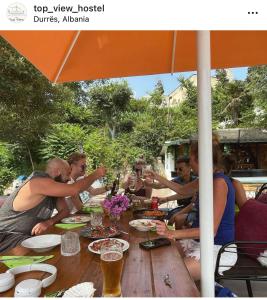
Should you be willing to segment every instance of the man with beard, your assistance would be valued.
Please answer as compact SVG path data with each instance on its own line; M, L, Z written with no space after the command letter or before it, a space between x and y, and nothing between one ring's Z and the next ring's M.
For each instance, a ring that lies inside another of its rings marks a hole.
M70 196L75 196L84 190L96 180L104 176L106 172L105 168L101 167L91 174L83 179L73 184L67 184L70 174L70 166L66 161L58 158L54 158L48 162L45 172L35 172L13 193L9 197L5 202L0 209L0 252L6 251L16 246L31 235L36 235L40 234L69 214L67 206L63 197ZM58 212L55 216L51 218L52 212L56 208Z

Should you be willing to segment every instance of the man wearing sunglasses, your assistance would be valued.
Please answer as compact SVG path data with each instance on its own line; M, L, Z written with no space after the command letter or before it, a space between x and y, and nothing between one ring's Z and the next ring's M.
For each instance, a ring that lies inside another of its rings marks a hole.
M66 197L66 202L71 213L74 213L80 210L85 202L89 201L90 197L93 196L101 194L107 192L110 188L107 186L98 188L94 188L91 184L83 191L78 195L74 197ZM82 153L75 152L71 154L67 160L71 168L70 179L68 183L72 184L79 180L84 178L86 171L87 167L86 162L86 154Z
M184 156L177 158L176 165L176 170L177 176L172 179L172 181L183 185L188 183L196 179L196 177L192 174L190 165L189 161L189 157L185 156ZM183 208L187 206L191 203L192 199L192 197L188 198L182 198L181 195L176 194L166 197L158 197L159 199L159 203L162 204L171 201L177 200L177 205L178 203L179 207L175 208L170 211L169 210L168 217L169 219L175 214ZM160 184L153 184L153 188L157 189L166 188L166 187Z

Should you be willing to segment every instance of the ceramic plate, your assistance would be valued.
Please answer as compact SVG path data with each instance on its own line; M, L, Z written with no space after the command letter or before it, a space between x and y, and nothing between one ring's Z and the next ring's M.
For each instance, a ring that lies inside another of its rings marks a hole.
M23 241L21 244L23 247L31 249L36 252L43 252L48 251L52 249L58 245L61 244L61 235L53 234L45 234L47 235L42 235L29 238Z
M121 239L111 238L107 238L109 239L104 239L92 242L88 246L89 251L94 252L92 253L100 254L100 249L104 242L104 244L109 244L109 242L114 243L121 243L123 248L123 251L126 251L129 247L129 243L126 241Z
M79 217L78 215L76 216L68 217L61 220L61 223L70 224L77 224L86 223L90 221L91 220L90 216L84 216L80 215Z
M156 226L153 222L153 220L147 219L136 219L138 220L133 220L129 222L129 225L135 228L140 231L148 231L156 228Z
M81 236L93 239L98 239L109 238L117 236L121 234L120 230L115 226L106 226L108 227L101 226L93 227L89 226L82 229L81 228L80 234Z

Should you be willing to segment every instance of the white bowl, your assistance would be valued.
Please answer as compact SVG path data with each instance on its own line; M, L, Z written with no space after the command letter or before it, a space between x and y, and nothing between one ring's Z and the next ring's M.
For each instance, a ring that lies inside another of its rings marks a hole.
M154 224L150 226L146 226L145 224L151 224L153 220L147 219L136 219L138 220L133 220L129 222L129 225L140 231L148 231L152 229L156 228L156 225Z
M61 244L61 235L53 234L47 234L45 235L35 236L27 239L22 242L21 245L26 248L32 249L34 251L39 253L48 251L52 249L58 245Z

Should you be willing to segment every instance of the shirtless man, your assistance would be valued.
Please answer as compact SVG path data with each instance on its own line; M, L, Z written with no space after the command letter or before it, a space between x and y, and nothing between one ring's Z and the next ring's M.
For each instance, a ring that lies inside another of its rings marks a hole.
M31 235L36 235L40 234L69 214L67 206L63 197L70 196L75 196L84 190L96 180L104 176L106 172L105 168L101 167L91 174L83 179L72 184L65 184L69 180L70 172L70 165L65 161L58 158L54 158L48 162L45 172L35 172L7 199L0 209L0 252L8 250L19 244ZM51 218L54 208L57 208L58 214Z

